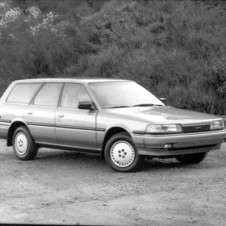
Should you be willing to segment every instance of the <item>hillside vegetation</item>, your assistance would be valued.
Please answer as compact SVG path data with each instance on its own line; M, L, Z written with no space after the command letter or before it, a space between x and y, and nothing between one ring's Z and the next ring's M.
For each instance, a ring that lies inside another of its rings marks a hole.
M0 92L2 93L10 82L17 79L39 77L94 77L123 78L135 80L159 97L166 97L169 104L177 107L215 114L226 114L226 3L222 1L124 1L83 0L85 1L59 0L52 1L44 0L17 0L13 1L0 1Z

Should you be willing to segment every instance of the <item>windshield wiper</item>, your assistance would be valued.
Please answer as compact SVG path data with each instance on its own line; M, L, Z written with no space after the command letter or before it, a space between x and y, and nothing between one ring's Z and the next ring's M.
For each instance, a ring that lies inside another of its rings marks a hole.
M140 107L153 106L161 106L163 105L153 104L139 104L131 106L134 107Z
M129 107L131 106L121 105L123 106L118 106L108 107L111 108L124 108Z

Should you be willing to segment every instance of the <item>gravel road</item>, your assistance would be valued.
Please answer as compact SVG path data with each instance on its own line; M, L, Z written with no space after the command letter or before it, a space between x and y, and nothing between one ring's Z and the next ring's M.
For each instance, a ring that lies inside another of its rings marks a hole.
M210 152L206 159L201 164L184 166L173 159L158 160L147 160L142 171L134 173L118 173L111 170L99 156L81 154L59 150L40 149L36 159L32 161L20 161L14 156L12 148L6 148L5 141L0 139L0 223L22 223L55 224L86 224L131 225L168 225L177 226L188 225L207 226L211 225L224 226L226 221L226 143L224 143L219 151Z

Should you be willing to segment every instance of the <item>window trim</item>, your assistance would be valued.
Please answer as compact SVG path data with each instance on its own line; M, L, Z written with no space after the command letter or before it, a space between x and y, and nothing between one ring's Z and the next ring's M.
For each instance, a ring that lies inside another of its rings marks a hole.
M64 91L65 83L66 82L63 82L60 94L58 101L57 108L59 108L61 104L62 96Z
M36 92L32 99L31 100L29 104L30 105L32 105L34 102L34 100L37 95L42 88L45 84L45 82L43 83L42 84Z
M5 100L5 103L10 104L16 104L29 105L32 101L34 97L43 85L43 83L41 82L30 82L32 83L20 82L22 83L17 83L12 87ZM14 88L18 85L27 85L25 84L29 85L34 84L38 84L40 85L34 93L28 103L20 102L12 101L8 101L8 99L10 96Z

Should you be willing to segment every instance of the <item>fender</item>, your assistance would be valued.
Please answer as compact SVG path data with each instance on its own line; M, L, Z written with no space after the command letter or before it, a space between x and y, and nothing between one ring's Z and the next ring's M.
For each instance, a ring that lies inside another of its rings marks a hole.
M27 124L24 120L25 119L19 118L14 118L16 119L12 119L14 120L12 121L8 130L7 139L7 146L12 146L12 140L14 132L17 128L21 126L25 126L28 130L30 132L29 128Z

